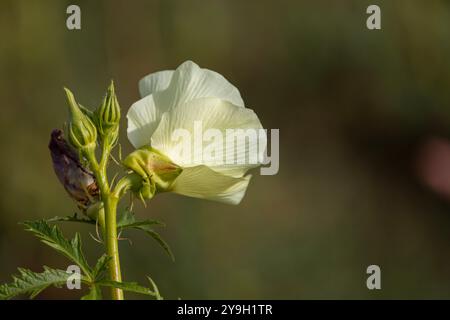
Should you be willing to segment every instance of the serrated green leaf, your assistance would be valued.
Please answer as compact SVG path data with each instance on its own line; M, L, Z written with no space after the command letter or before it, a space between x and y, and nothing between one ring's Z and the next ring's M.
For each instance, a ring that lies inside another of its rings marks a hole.
M134 213L128 210L125 210L119 217L117 223L117 227L122 229L131 228L138 226L149 225L147 226L153 225L164 226L166 225L162 222L157 220L150 219L142 220L140 221L136 220Z
M108 255L104 254L98 260L96 264L92 270L93 281L92 281L89 293L81 298L83 300L102 300L102 296L101 287L96 283L107 278L108 262L112 259Z
M163 297L160 295L159 290L156 284L150 276L147 276L147 278L152 286L153 288L153 290L155 294L156 299L159 300L163 300Z
M73 222L84 223L94 225L96 224L96 221L88 218L80 218L76 213L72 216L68 216L64 217L56 216L52 218L48 219L47 219L44 221L51 222Z
M106 277L106 273L108 269L108 262L110 261L111 257L105 254L98 259L98 260L92 272L93 276L93 282L102 280Z
M154 291L150 289L140 285L135 282L119 282L108 280L103 280L99 282L98 281L98 285L103 286L112 287L121 289L125 291L152 296L159 300L162 300L162 297L161 297L157 288L153 281L149 278L149 280L151 283L154 289Z
M91 285L90 291L85 295L82 298L81 296L81 300L101 300L102 298L102 294L100 286L96 285Z
M67 282L67 279L72 275L65 271L57 269L52 269L48 267L44 266L44 272L40 273L36 273L30 270L21 268L18 269L19 275L13 277L13 282L6 284L0 285L0 300L6 300L21 294L29 294L32 299L43 290L51 286L59 287Z
M158 233L151 229L146 227L147 226L139 226L133 228L144 231L145 233L151 237L161 246L171 259L173 261L175 261L175 258L173 253L170 248L170 247L167 242L163 240L159 233Z
M148 220L137 221L134 214L130 211L126 209L119 218L118 223L117 221L118 228L122 229L130 229L130 228L143 231L157 241L157 242L174 262L175 258L169 246L161 237L157 232L149 227L153 225L164 226L166 225L162 222L157 220L153 220L147 219Z
M120 225L119 228L123 229L139 227L144 226L149 226L153 225L160 226L164 226L166 225L162 222L157 220L153 220L148 219L144 220L138 221L131 223L129 223L124 225Z
M66 239L57 226L51 226L44 220L38 220L36 221L27 221L23 223L26 227L26 230L31 232L41 239L42 242L48 245L61 253L69 259L77 264L90 279L92 279L92 272L82 251L82 245L79 233L76 233L74 238L70 240Z

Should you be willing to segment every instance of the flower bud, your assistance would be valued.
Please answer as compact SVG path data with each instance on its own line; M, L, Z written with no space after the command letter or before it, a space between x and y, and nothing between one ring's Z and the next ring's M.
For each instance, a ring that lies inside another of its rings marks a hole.
M49 146L54 170L59 180L71 197L75 200L78 205L78 207L84 211L93 204L99 201L99 189L94 175L80 162L78 153L66 141L61 130L56 129L52 131Z
M74 147L81 151L85 153L90 152L94 152L96 145L97 135L97 131L95 126L91 119L81 110L72 93L69 89L65 88L64 87L69 105L70 115L70 119L68 131L68 136L69 140Z
M120 107L115 93L114 84L112 80L105 97L101 105L96 111L96 115L98 124L98 128L101 135L103 137L110 135L110 140L113 141L117 139L118 133L118 129L120 118Z
M143 181L141 191L140 189L141 195L145 198L151 198L157 192L169 191L175 180L179 176L182 171L182 168L174 163L167 157L152 147L147 146L139 149L131 153L124 159L123 164L137 174L142 177Z

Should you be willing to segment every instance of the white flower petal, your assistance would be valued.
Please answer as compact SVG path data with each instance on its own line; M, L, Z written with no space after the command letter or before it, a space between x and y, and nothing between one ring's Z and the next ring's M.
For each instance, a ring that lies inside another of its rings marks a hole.
M239 107L221 99L213 98L201 98L175 107L163 114L159 125L153 134L151 141L151 146L166 155L177 164L183 167L190 167L200 165L205 165L218 172L235 177L241 177L251 168L260 165L260 160L265 149L265 143L258 147L258 134L262 126L256 114L251 109ZM234 139L235 144L226 143L228 129L245 129L255 133L256 139L247 139L241 135L242 139ZM182 139L178 140L173 136L180 128L189 134L188 144L189 148L188 152L179 152ZM209 129L213 129L221 135L223 139L213 139L204 142L203 136ZM208 147L218 151L219 157L215 158L216 152L211 159L206 159L206 151ZM200 148L194 146L196 138L200 139ZM237 163L237 159L245 159L245 163ZM251 163L249 154L252 150L253 162ZM227 159L235 160L231 164Z
M246 108L238 90L221 75L208 69L202 69L190 60L181 65L174 71L162 71L148 75L139 82L139 89L142 99L133 104L128 112L128 137L135 148L150 145L169 157L177 164L183 167L183 171L175 181L171 191L188 196L219 201L236 205L242 200L250 179L250 175L244 176L248 169L259 165L266 147L266 140L259 141L259 130L263 128L258 118L252 110ZM187 148L189 152L180 154L179 141L173 140L172 134L182 128L190 140ZM237 145L227 143L232 134L229 129L240 129ZM248 129L253 129L256 134L256 138L248 140ZM208 141L204 135L210 128L214 133ZM206 158L212 150L214 154L219 153L219 158ZM245 160L242 164L236 159Z
M173 75L174 71L172 70L163 71L152 73L146 76L139 81L139 91L142 98L153 93L164 90L168 87Z
M129 140L135 148L139 148L145 145L149 145L151 141L151 137L158 125L163 111L160 109L156 108L152 95L148 95L133 104L130 108L127 114L128 125L127 128L127 134Z
M213 71L206 69L202 69L197 65L191 61L187 61L178 67L176 71L163 71L150 74L142 79L139 83L139 87L140 93L143 98L132 105L127 114L128 122L128 127L127 131L130 142L137 148L149 144L151 135L158 126L162 114L171 108L196 98L207 97L221 98L243 108L245 106L238 90L232 85L221 75Z
M197 167L185 168L178 178L175 181L172 192L187 196L204 199L212 200L235 205L239 204L245 194L251 175L240 178L234 178L216 172L205 166L195 166Z
M237 106L244 107L244 103L237 88L227 81L223 76L216 72L206 69L201 69L198 65L191 61L186 61L175 70L170 83L167 89L159 93L155 100L158 104L167 105L171 107L177 106L198 98L203 98L210 97L219 98L230 102Z

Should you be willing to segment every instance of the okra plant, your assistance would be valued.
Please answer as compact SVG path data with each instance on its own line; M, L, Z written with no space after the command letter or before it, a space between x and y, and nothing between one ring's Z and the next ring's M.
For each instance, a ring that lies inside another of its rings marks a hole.
M135 229L144 232L157 241L173 260L173 255L168 245L153 228L165 225L154 219L137 220L133 212L133 202L137 200L146 203L159 193L168 192L232 204L239 204L245 193L251 177L246 171L261 164L265 150L265 139L238 139L250 131L262 131L262 126L256 114L250 109L246 108L238 90L218 73L198 67L194 62L187 61L174 70L157 72L144 77L139 83L141 98L130 107L127 114L127 136L135 150L122 159L121 150L118 140L121 111L113 82L108 88L105 96L95 111L83 107L70 90L65 88L69 113L69 118L64 130L54 129L51 133L49 148L53 167L57 177L69 195L75 202L78 212L73 215L23 222L25 229L33 233L44 243L63 255L80 269L79 281L90 289L81 299L102 299L102 286L110 290L109 299L124 300L124 291L139 293L158 299L162 299L157 287L149 276L147 286L122 280L118 242L118 235L122 230ZM42 273L20 268L19 273L13 277L13 282L0 286L0 298L7 299L24 294L34 297L49 286L64 287L73 275L67 271L44 266ZM57 225L63 222L89 223L98 235L98 242L104 245L105 253L93 264L88 263L83 252L80 234L76 233L73 239L67 239ZM109 165L118 161L122 169L120 176L109 177ZM191 138L201 130L204 139ZM237 137L236 143L229 142Z

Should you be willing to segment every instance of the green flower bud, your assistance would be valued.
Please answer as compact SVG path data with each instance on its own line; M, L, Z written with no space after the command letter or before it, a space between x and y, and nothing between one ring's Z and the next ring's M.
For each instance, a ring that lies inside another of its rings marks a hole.
M123 162L124 166L130 169L140 176L143 180L142 185L139 192L143 197L148 199L153 197L155 193L160 192L169 191L171 188L175 180L180 174L182 172L182 168L171 161L168 157L151 147L147 146L134 151L125 158Z
M119 123L121 115L120 112L120 107L115 93L114 84L112 80L105 97L101 105L96 111L96 116L98 124L98 128L101 135L103 137L110 135L110 141L117 140Z
M69 105L70 119L68 131L68 136L69 140L73 146L84 153L89 152L94 152L96 145L97 135L97 131L95 126L91 119L83 112L78 104L75 100L74 96L70 90L64 87Z

